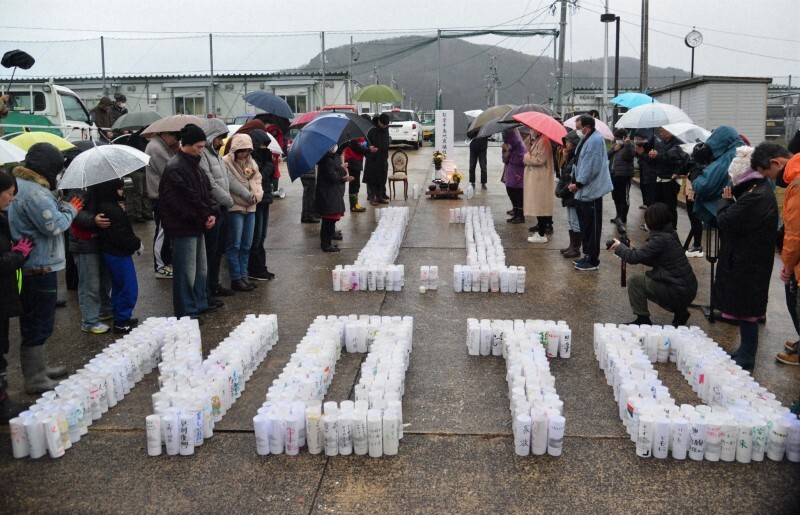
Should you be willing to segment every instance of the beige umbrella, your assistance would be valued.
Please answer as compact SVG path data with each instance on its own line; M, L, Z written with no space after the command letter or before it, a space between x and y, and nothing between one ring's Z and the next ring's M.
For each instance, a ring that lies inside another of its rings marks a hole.
M476 132L485 124L495 119L503 116L517 106L510 104L505 104L488 108L475 118L475 119L470 125L468 129L468 134L474 131Z
M187 115L173 115L156 121L150 125L142 132L141 136L147 138L151 138L162 132L179 132L184 127L189 124L194 124L200 127L205 123L205 119L197 116Z

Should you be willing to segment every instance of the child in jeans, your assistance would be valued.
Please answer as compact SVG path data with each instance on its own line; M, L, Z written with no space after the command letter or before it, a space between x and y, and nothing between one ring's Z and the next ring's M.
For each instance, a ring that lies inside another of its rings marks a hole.
M128 334L137 324L139 320L131 317L138 298L138 283L132 256L135 252L139 256L143 249L140 239L135 235L125 209L124 184L122 178L91 186L95 199L98 213L103 213L110 221L110 227L98 229L99 247L111 277L112 289L111 297L114 320L113 332L117 334Z

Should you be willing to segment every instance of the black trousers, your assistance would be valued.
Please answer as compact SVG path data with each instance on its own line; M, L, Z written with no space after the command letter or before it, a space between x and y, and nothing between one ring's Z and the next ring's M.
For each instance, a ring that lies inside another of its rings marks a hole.
M595 266L599 262L601 233L602 227L602 208L603 206L602 197L592 201L577 201L576 206L582 237L582 246L583 252Z
M362 160L347 159L349 175L354 177L354 180L349 183L348 187L348 191L350 195L354 195L358 194L360 190L361 178L361 174L363 167Z
M631 181L631 177L614 177L612 180L613 186L612 195L612 199L614 203L616 212L616 218L618 218L625 224L627 223L627 219L630 203L629 196Z
M686 206L691 228L690 230L689 239L693 239L693 247L702 247L703 223L694 213L694 201L686 199Z
M677 196L681 186L674 180L664 182L657 182L655 186L655 203L664 203L669 207L672 217L673 228L677 231L677 220L678 222L677 209L678 201Z
M487 184L487 151L475 152L470 149L469 174L469 182L475 185L476 171L476 165L480 163L481 175L481 184Z
M656 202L655 199L655 183L640 183L640 187L642 196L642 202L644 206L649 206Z
M301 220L304 220L313 217L315 214L315 193L316 177L310 174L300 175L300 178L303 188Z
M335 225L336 221L331 219L325 218L323 217L321 220L320 235L321 244L321 248L325 248L331 246L332 242L332 238L334 234L335 230Z
M523 188L513 188L507 186L506 188L509 199L511 200L512 206L515 212L515 216L523 216Z

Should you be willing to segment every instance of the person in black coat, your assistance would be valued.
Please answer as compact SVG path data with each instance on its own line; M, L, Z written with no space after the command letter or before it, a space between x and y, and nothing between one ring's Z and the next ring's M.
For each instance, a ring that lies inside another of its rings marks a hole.
M481 172L480 178L481 180L481 187L486 190L487 178L487 159L488 137L479 137L475 136L470 142L469 147L470 151L469 166L469 181L474 189L476 180L476 168L479 163Z
M566 208L570 242L568 246L559 250L563 257L568 258L580 257L581 253L582 235L576 209L576 201L573 193L569 191L569 186L573 181L573 173L576 160L575 149L580 141L576 131L572 130L564 137L558 161L560 165L560 173L555 192L556 197L561 198L561 205Z
M108 227L98 229L99 248L110 275L112 287L111 295L112 309L114 316L113 332L119 334L128 334L137 324L138 320L131 317L138 298L138 282L132 257L134 253L141 254L143 249L141 241L134 232L125 208L125 198L123 194L124 183L121 178L90 187L99 212L104 213L111 223Z
M10 419L16 416L26 408L13 402L7 395L7 366L6 355L10 348L9 335L9 319L19 316L22 312L22 307L19 296L18 274L34 245L28 238L24 238L15 244L12 240L8 219L5 210L14 198L17 190L16 180L12 175L0 169L0 424L7 424Z
M631 324L652 324L646 301L651 300L665 309L674 313L673 326L685 325L690 315L687 308L696 296L698 283L679 238L671 223L670 207L662 203L656 203L645 210L645 222L651 234L642 247L637 249L630 248L615 238L609 250L627 262L633 264L643 264L653 268L642 275L635 275L628 279L627 285L630 304L633 312L637 317Z
M633 146L628 135L624 129L618 129L614 131L615 143L608 151L609 166L612 176L613 189L612 196L616 211L616 216L610 221L613 223L620 222L627 225L627 217L629 210L629 196L631 181L634 174L634 165L633 167L634 153Z
M656 172L654 166L647 163L643 157L646 154L653 148L654 135L651 129L642 128L644 129L637 129L634 134L634 153L637 155L640 174L640 186L642 198L642 203L639 209L645 209L646 207L655 203L654 194L656 179Z
M685 163L688 159L688 155L680 149L681 142L665 129L659 128L659 138L652 149L640 156L644 161L655 168L656 180L654 192L654 201L667 204L670 208L672 216L673 227L677 230L677 196L681 186L677 181Z
M389 118L387 114L383 113L375 119L375 126L369 131L367 138L370 148L370 152L366 154L364 170L364 181L367 185L367 199L373 206L388 203L386 192L386 182L388 178L388 167L389 149L391 138L388 132Z
M266 146L271 142L267 133L259 129L254 129L250 134L253 146L252 157L258 166L262 179L263 198L256 206L253 240L248 263L248 277L257 280L270 280L275 278L275 274L269 271L267 266L265 245L268 229L270 206L273 202L273 183L275 175L275 166L272 151Z
M317 165L317 175L315 195L316 210L320 214L322 221L320 233L321 247L324 252L339 252L339 247L332 244L335 228L335 223L343 217L345 212L345 204L343 198L346 184L354 179L341 164L341 156L337 154L338 146L334 145L320 160Z
M740 347L731 354L738 365L747 370L754 369L758 340L758 320L766 315L770 280L774 261L774 253L778 220L777 203L773 188L765 176L751 169L749 165L752 147L739 147L729 170L733 187L727 186L717 204L717 215L720 243L712 305L720 310L723 317L739 321L740 331Z

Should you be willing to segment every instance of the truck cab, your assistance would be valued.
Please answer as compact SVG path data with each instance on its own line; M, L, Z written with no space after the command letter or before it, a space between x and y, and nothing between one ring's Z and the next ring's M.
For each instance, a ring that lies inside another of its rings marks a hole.
M9 90L4 93L10 95L7 104L9 115L1 121L7 136L22 132L26 129L53 133L71 141L75 141L98 137L97 130L91 124L88 109L77 95L68 88L54 84L52 80L45 83L14 83Z

